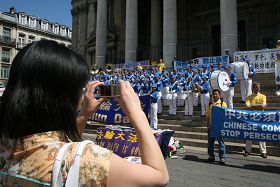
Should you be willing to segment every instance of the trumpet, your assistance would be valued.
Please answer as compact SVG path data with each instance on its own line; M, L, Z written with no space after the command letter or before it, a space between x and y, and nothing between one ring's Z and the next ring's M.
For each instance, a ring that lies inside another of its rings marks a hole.
M198 93L201 91L201 87L196 83L194 84L193 85L193 92Z
M98 69L96 65L97 64L92 64L90 67L90 71L93 75L94 74L98 73Z
M111 64L106 64L105 69L108 71L106 72L111 72L113 68L113 65Z

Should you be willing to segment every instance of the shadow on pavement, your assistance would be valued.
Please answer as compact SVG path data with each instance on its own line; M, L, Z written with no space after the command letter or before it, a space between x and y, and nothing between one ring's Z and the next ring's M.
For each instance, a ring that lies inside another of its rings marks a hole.
M229 167L243 169L259 171L272 173L279 174L280 174L280 167L276 166L266 165L248 164L244 164L243 166L233 165L228 163L228 162L222 167ZM219 165L219 162L216 161L211 163L207 162L206 159L202 159L196 156L192 155L186 155L181 159L186 160L198 162L210 164L214 164Z

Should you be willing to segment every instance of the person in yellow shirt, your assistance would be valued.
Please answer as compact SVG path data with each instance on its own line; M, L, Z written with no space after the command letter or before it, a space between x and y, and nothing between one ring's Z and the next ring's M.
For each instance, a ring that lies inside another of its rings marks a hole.
M165 63L164 65L163 59L160 59L158 65L158 69L162 74L162 72L165 67Z
M221 100L221 94L220 90L216 89L215 88L212 92L213 101L209 103L209 105L207 109L206 122L207 127L208 131L208 154L209 156L207 160L209 162L211 162L215 161L214 146L214 145L216 138L219 143L219 152L220 162L218 162L222 165L225 165L226 155L226 148L223 137L219 137L215 138L216 137L210 137L211 124L212 112L212 106L214 105L223 107L227 108L227 104Z
M266 97L265 95L260 93L260 84L256 82L252 85L253 94L249 95L246 99L246 106L248 110L254 110L252 111L258 110L263 111L266 107ZM259 146L261 154L261 157L266 158L267 158L266 151L266 142L259 142ZM250 154L252 145L252 141L250 140L246 140L246 144L245 151L243 155L246 157Z

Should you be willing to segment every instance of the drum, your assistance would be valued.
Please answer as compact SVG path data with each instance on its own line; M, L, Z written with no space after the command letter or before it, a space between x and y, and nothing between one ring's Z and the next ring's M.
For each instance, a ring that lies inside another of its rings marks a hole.
M247 63L245 62L235 62L233 63L232 64L232 69L234 73L236 73L238 81L239 80L241 80L248 79L249 75L249 67Z
M172 94L168 92L169 93L163 94L163 106L169 106L170 101L172 101Z
M216 70L211 73L210 82L212 90L217 89L221 90L222 91L227 91L229 90L229 86L228 82L230 79L229 75L224 71Z
M177 98L183 100L185 100L186 96L185 92L184 91L180 91L179 93L178 91L178 95Z

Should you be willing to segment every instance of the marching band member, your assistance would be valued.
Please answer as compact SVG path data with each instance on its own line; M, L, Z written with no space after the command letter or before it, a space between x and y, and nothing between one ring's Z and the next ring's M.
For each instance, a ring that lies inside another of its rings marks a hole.
M157 90L157 86L156 84L152 84L152 92L150 94L151 103L150 116L150 124L151 128L157 129L158 121L157 113L158 109L158 101L160 98L159 92Z
M140 96L145 95L147 95L150 89L149 84L146 78L141 79L144 81L142 82L141 87Z
M186 95L185 102L185 114L183 115L188 116L192 116L193 114L193 100L192 83L192 76L189 76L187 80L184 85L184 90L187 96Z
M252 64L250 64L250 59L247 57L242 60L247 63L249 68L249 74L248 79L242 79L241 82L240 86L242 101L242 103L245 103L246 98L250 95L252 94L252 77L254 77L256 75L254 65Z
M225 72L227 72L230 78L231 79L227 81L227 83L229 86L229 90L227 91L222 91L222 96L225 103L226 101L226 103L228 107L229 108L233 109L233 102L234 90L234 86L237 85L238 82L237 77L235 73L231 72L231 65L226 65L225 68Z
M178 85L179 87L179 84L177 80L175 79L177 78L176 75L173 75L171 78L171 86L170 84L171 88L170 86L172 97L172 101L170 102L169 109L169 115L174 115L174 116L176 115L177 105L177 94L179 90Z
M162 112L162 104L161 100L162 96L161 89L162 91L162 83L160 79L161 79L161 76L159 72L157 73L156 74L154 78L154 82L157 86L157 87L156 89L159 94L159 98L160 97L158 101L158 114L161 114Z
M221 63L218 63L217 70L225 71L224 70L224 68L223 68Z
M162 74L162 81L161 79L162 83L162 88L161 93L162 91L162 96L164 104L165 106L168 98L167 97L167 96L169 92L170 79L169 78L167 74Z
M194 106L198 106L198 100L199 92L198 88L194 85L192 91L193 89L193 97L194 101L193 104ZM195 85L195 83L200 84L202 83L202 79L200 75L198 74L197 70L194 69L193 72L193 81L192 81Z
M200 93L201 101L201 112L202 110L201 116L204 117L205 117L206 110L208 106L210 98L209 89L210 91L210 85L208 81L208 77L205 75L204 74L202 78L203 80L203 81L200 86L200 91L201 89Z
M210 71L208 70L207 66L203 65L202 68L203 68L202 73L202 77L204 75L208 77L209 78L210 78L209 75Z

